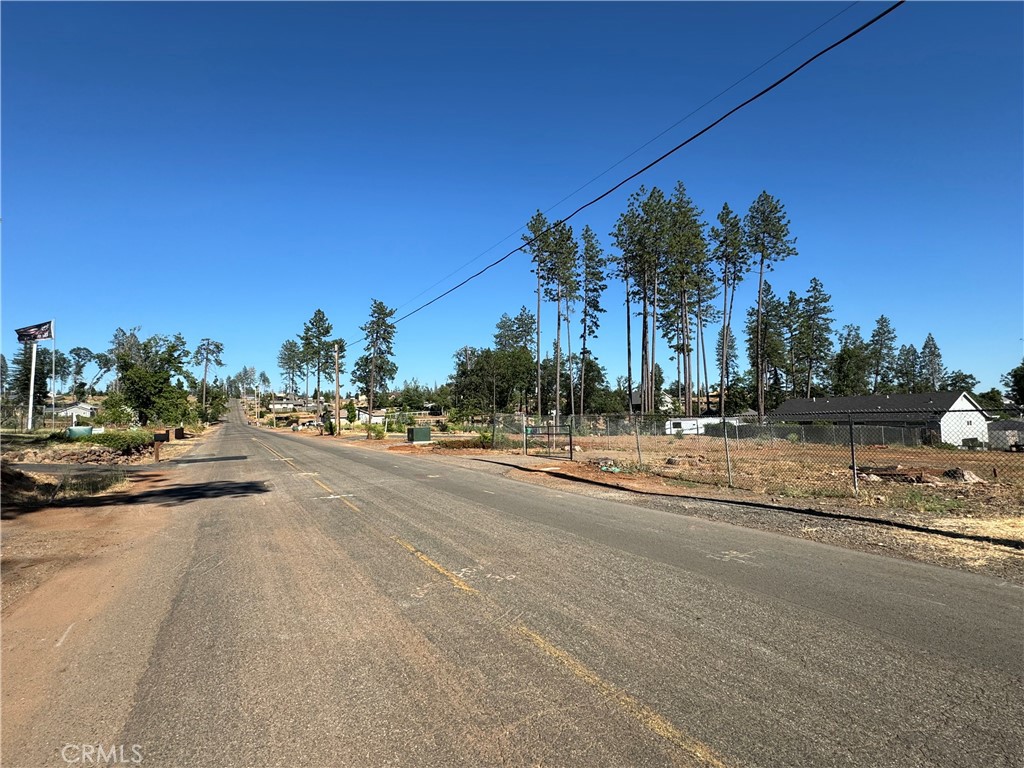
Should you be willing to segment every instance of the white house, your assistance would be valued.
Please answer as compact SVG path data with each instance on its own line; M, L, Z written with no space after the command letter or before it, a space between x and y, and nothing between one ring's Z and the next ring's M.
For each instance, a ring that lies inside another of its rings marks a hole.
M64 419L90 418L96 415L98 411L98 406L88 403L77 402L67 405L60 405L56 407L56 417ZM54 415L54 409L50 406L44 406L44 415L49 416Z
M989 443L989 417L967 392L929 392L931 393L801 398L788 400L769 414L772 422L801 423L825 422L844 423L852 417L854 423L919 428L925 441L948 443L957 447Z
M375 409L370 420L367 407L357 407L357 416L358 422L365 424L369 423L376 424L384 424L387 411L386 409Z

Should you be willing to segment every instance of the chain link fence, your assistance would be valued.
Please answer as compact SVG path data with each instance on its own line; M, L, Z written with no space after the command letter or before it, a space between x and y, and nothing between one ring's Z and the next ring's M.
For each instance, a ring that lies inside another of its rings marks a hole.
M721 486L786 497L869 496L894 505L940 510L956 510L961 499L985 497L991 505L1019 509L1024 503L1024 418L1016 409L1002 411L967 409L938 412L934 410L790 413L784 421L758 422L755 416L716 418L685 418L660 415L605 414L567 417L561 425L520 414L500 414L487 429L496 447L521 450L531 454L569 458L570 446L576 461L588 462L608 471L652 471L682 485Z

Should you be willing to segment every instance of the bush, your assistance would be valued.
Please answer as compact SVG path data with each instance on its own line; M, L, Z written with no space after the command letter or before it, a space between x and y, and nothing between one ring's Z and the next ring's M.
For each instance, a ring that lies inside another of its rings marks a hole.
M386 432L384 426L381 424L370 424L367 428L367 434L370 439L381 440L385 439Z
M107 446L126 454L143 449L153 444L154 440L153 433L141 430L133 430L131 431L114 431L88 435L75 438L75 442L92 443Z

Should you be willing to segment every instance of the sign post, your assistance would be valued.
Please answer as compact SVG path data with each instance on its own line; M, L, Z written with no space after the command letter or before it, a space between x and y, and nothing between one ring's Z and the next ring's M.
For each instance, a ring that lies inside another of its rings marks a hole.
M18 343L32 343L31 359L31 366L29 384L28 420L27 427L29 432L33 431L34 413L35 377L37 353L37 342L41 340L54 339L53 332L54 320L43 323L16 329ZM54 341L53 361L55 374L55 339ZM55 393L54 395L54 411L55 409Z

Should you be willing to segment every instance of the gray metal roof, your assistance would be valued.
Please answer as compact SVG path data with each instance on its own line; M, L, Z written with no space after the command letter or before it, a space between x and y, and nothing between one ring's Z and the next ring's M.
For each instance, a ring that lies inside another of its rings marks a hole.
M890 421L895 420L922 421L930 417L939 417L950 410L964 392L963 391L835 397L800 398L788 400L770 413L770 418L775 421L791 420L795 417L812 418L816 416L829 417L852 414L860 421ZM974 408L983 413L979 407L968 396L968 400Z

